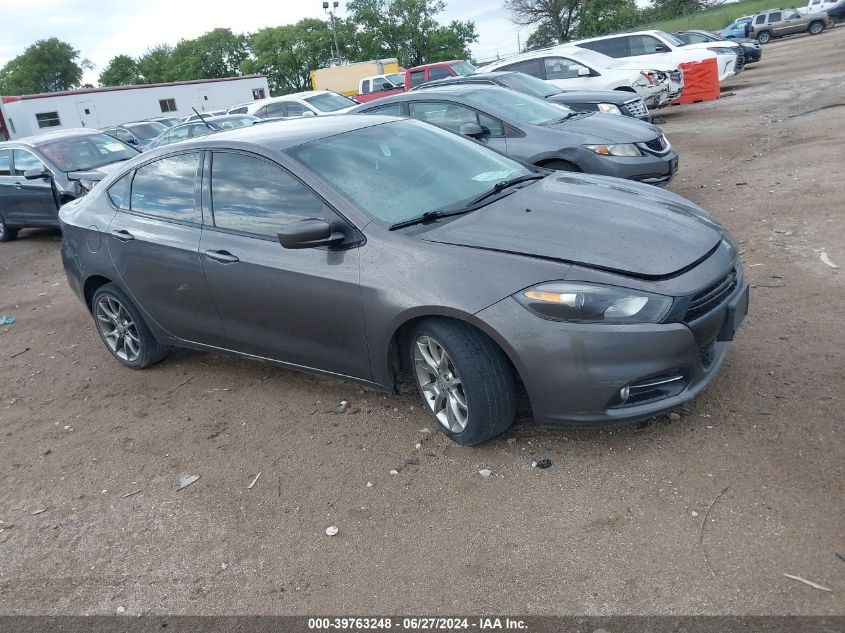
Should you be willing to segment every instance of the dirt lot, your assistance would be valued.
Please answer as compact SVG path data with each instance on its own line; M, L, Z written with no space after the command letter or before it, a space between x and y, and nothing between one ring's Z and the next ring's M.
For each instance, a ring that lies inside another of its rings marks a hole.
M83 307L67 288L56 234L24 231L17 242L0 246L0 313L15 315L17 323L0 329L0 562L0 613L109 614L124 606L128 613L494 613L845 614L845 530L844 490L845 364L845 236L843 108L808 110L845 105L844 27L819 35L768 44L762 61L728 84L721 101L666 110L664 130L681 154L681 173L670 188L707 207L739 239L752 291L751 312L715 385L678 419L661 418L646 427L586 432L545 430L524 423L482 448L463 448L419 429L434 427L419 408L415 394L392 397L262 364L186 351L143 373L123 369L108 355ZM725 489L708 516L702 539L715 575L709 573L699 545L699 526L714 498ZM323 413L345 398L362 410L340 416ZM785 577L788 572L830 587L830 594ZM194 485L176 493L180 474L200 474ZM831 269L819 259L821 249L843 269ZM554 461L549 470L531 469L539 457ZM340 527L337 537L324 535L329 525ZM480 467L493 470L490 480L478 476Z

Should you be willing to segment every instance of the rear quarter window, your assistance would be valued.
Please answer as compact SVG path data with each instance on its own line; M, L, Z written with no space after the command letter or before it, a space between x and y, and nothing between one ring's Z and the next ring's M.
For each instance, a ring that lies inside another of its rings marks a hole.
M108 190L108 196L113 205L119 209L128 211L130 208L130 198L132 178L134 171L130 171L111 185Z

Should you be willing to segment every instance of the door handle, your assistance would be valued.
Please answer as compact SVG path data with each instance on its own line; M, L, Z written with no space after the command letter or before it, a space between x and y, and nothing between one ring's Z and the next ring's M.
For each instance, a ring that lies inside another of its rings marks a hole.
M13 186L14 186L15 189L20 190L22 187L22 183L18 182L15 182Z
M218 250L206 250L205 255L209 258L222 263L232 263L240 261L238 257L224 250L216 251Z
M133 240L134 236L129 232L125 230L112 230L111 235L120 241L127 242Z

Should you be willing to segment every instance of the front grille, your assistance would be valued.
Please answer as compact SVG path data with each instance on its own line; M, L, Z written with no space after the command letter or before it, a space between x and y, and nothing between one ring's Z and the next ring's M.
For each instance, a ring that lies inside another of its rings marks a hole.
M745 62L745 54L743 49L740 46L737 53L736 73L738 73L744 68Z
M691 298L684 317L684 321L688 323L693 321L705 315L718 306L733 292L737 284L737 274L734 269L726 275L703 290L696 294Z
M668 141L664 138L666 137L662 135L660 136L645 142L641 143L640 145L656 153L665 153L668 149Z
M639 118L648 115L648 110L645 104L641 98L637 98L625 102L623 104L631 116Z

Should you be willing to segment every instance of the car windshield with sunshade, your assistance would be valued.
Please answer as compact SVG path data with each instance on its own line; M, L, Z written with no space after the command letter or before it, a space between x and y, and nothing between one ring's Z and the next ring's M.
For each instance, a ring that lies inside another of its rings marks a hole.
M105 134L94 134L86 136L81 136L54 141L39 145L38 149L63 172L84 171L92 170L112 163L128 160L138 155L138 150L119 140Z
M502 116L518 123L537 125L549 125L560 121L573 113L573 111L560 105L550 103L523 93L505 89L489 88L471 92L464 95L467 99L485 108L490 114Z
M379 223L390 225L420 216L426 212L458 207L493 188L499 182L531 173L528 169L516 162L463 137L417 121L404 120L370 126L322 139L288 150L293 157L328 182L337 190ZM390 184L390 195L384 195L385 182Z
M332 93L322 93L320 94L305 98L306 102L323 112L331 112L346 108L357 106L357 103L341 95Z

